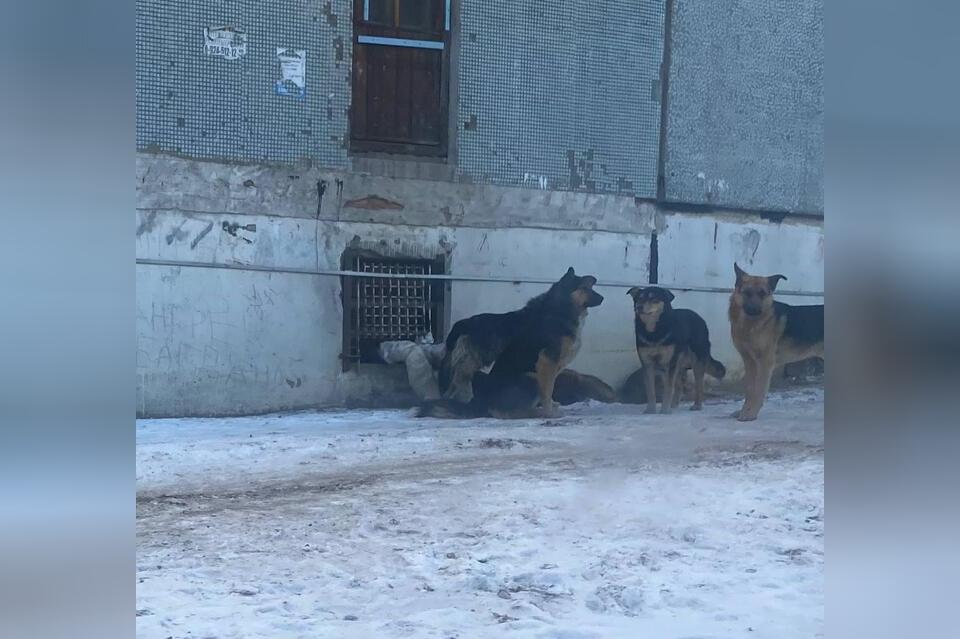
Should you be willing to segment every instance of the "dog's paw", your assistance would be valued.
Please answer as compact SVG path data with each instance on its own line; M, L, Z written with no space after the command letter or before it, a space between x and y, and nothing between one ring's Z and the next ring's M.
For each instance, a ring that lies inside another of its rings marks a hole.
M656 406L648 406L643 413L648 414L654 414L658 411L657 410Z
M702 410L702 405L694 404L690 407L691 412L692 411L698 411Z
M662 414L671 414L672 412L672 407L666 406L662 406L660 412Z
M543 405L539 406L536 410L536 414L540 417L547 418L552 418L557 417L559 413L558 406L555 402L552 402L548 405Z
M752 414L742 412L737 416L737 420L741 422L755 421L757 418L757 414Z

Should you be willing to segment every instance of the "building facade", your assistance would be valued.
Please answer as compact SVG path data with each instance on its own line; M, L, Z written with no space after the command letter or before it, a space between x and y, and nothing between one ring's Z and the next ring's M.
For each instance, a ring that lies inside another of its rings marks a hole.
M823 299L822 139L823 93L822 1L706 3L687 0L517 3L498 0L285 0L266 4L249 0L139 0L137 22L137 271L138 413L151 416L240 414L328 405L397 403L406 389L402 371L375 361L375 346L382 338L441 336L454 320L473 314L514 309L572 267L597 276L606 301L591 313L575 368L617 385L637 367L628 286L653 282L676 289L679 305L695 309L707 319L717 355L737 379L741 365L729 339L726 308L734 260L749 271L785 273L795 303Z

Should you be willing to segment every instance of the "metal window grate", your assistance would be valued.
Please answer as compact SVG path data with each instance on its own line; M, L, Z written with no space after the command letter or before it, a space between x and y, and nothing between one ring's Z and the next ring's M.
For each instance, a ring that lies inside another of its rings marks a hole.
M358 272L413 276L403 278L343 277L344 308L344 365L347 369L352 362L381 362L377 349L383 341L404 340L418 341L429 335L436 339L442 336L443 299L444 287L441 281L420 279L414 276L443 273L443 260L374 257L354 254L344 256L344 269Z

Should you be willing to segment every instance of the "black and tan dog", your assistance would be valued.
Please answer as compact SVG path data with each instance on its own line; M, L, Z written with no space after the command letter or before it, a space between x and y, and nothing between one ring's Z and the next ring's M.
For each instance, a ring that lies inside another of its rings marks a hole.
M547 299L546 293L533 298L521 309L504 313L483 313L460 320L454 324L445 341L445 353L438 370L438 382L441 393L445 398L467 404L474 396L473 378L479 371L492 365L506 347L545 306Z
M447 385L446 399L421 406L419 416L454 417L496 416L505 418L550 415L556 410L553 395L557 376L574 358L580 348L580 335L588 309L599 305L604 298L593 290L596 280L593 276L578 276L571 268L546 292L530 300L524 308L509 313L476 315L456 323L446 341L447 352L440 370L441 390ZM495 362L488 375L479 371L491 362ZM469 401L457 400L470 394ZM469 390L465 392L464 387L469 379Z
M587 278L577 278L571 266L565 275L547 291L531 299L521 309L504 313L483 313L460 320L454 324L445 341L445 354L439 368L438 377L439 388L444 397L467 404L473 396L472 381L477 372L492 365L510 342L529 329L530 324L537 321L559 302L564 303L563 296L568 294L567 288L588 282Z
M686 370L692 368L694 372L694 401L691 410L701 410L704 392L704 374L708 373L720 380L725 374L725 367L711 356L708 327L702 317L692 310L672 308L673 295L669 290L655 286L645 287L633 287L627 292L634 299L636 349L643 366L647 403L647 413L656 412L656 398L655 385L657 375L663 378L661 413L669 413L674 406L680 375Z
M614 389L598 377L586 374L568 368L560 372L555 381L553 399L559 404L565 406L589 400L607 403L618 402L618 396Z
M778 366L816 356L824 357L824 305L791 306L774 300L774 292L779 281L787 279L784 275L760 276L749 275L734 263L736 279L735 288L730 298L729 315L733 342L744 363L745 402L736 415L740 421L751 421L757 418L769 388L772 371Z
M648 404L645 379L645 371L642 365L628 377L617 392L617 398L619 402L630 404ZM689 369L680 371L678 384L673 396L673 408L677 407L683 398L693 399L692 390L688 383L688 377L686 373ZM662 401L663 395L662 377L655 375L655 383L656 401Z

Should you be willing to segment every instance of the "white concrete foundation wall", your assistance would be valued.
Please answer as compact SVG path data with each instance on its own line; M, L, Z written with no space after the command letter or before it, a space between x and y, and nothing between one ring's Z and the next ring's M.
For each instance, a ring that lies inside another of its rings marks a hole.
M590 313L574 369L598 376L617 388L638 365L634 347L632 307L625 285L649 282L651 230L658 230L659 280L664 286L731 287L734 259L750 272L787 274L784 289L820 292L823 287L823 232L821 222L765 222L748 215L661 213L637 203L634 223L623 197L598 202L598 195L497 190L492 193L474 185L462 193L464 208L482 217L487 209L477 202L528 202L522 221L503 216L501 228L418 223L429 212L431 193L442 192L447 204L455 186L441 182L389 180L392 198L414 200L398 214L389 210L383 222L371 222L378 212L361 211L369 219L324 219L313 219L304 206L270 215L271 204L281 200L273 188L270 199L237 206L229 184L217 178L208 195L191 200L174 189L165 201L162 181L141 198L137 216L137 264L138 413L151 416L241 414L354 403L404 390L401 367L367 365L342 373L342 313L339 276L239 269L247 268L316 271L340 269L342 252L351 245L391 254L428 257L447 255L450 274L507 281L452 281L449 302L451 322L476 313L512 310L548 287L529 280L556 279L570 266L597 277L604 304ZM726 312L728 293L678 292L677 305L698 310L707 320L716 355L738 379L742 367L730 341ZM249 170L176 160L189 168L191 175L230 174L233 181L249 179ZM229 266L235 269L148 264L143 260ZM379 193L379 182L362 175L362 192ZM590 211L587 228L575 222L578 204ZM787 303L818 303L822 297L789 297ZM190 191L203 193L201 181L191 178ZM176 173L178 188L183 187L183 173ZM349 190L351 175L342 176Z
M664 223L658 234L659 280L663 286L679 286L732 288L735 282L734 261L751 274L785 274L789 279L779 283L778 290L821 293L824 289L824 236L822 222L786 220L777 224L742 215L718 214L688 214L672 213L664 216ZM728 376L725 383L734 383L743 376L743 364L732 343L728 321L729 293L676 291L675 307L693 309L705 318L710 332L713 355L727 366ZM805 296L780 296L780 301L789 304L823 304L822 295Z
M341 373L342 326L341 283L338 276L145 264L137 264L138 408L143 415L234 414L336 404L372 390L358 373ZM451 272L463 276L529 279L558 279L569 266L602 279L643 282L648 279L649 236L597 232L523 229L434 228L355 223L345 223L248 216L243 224L255 224L257 231L246 233L252 243L220 231L224 216L175 212L139 213L139 226L150 223L137 239L138 258L293 269L316 269L337 270L341 255L354 238L362 238L361 246L431 257L449 251ZM598 287L608 300L589 318L577 367L609 378L626 376L634 365L629 309L623 287ZM548 287L545 283L458 281L451 284L450 314L454 320L477 313L512 310ZM190 245L212 222L217 233L209 232L191 250ZM167 242L177 228L183 236Z

